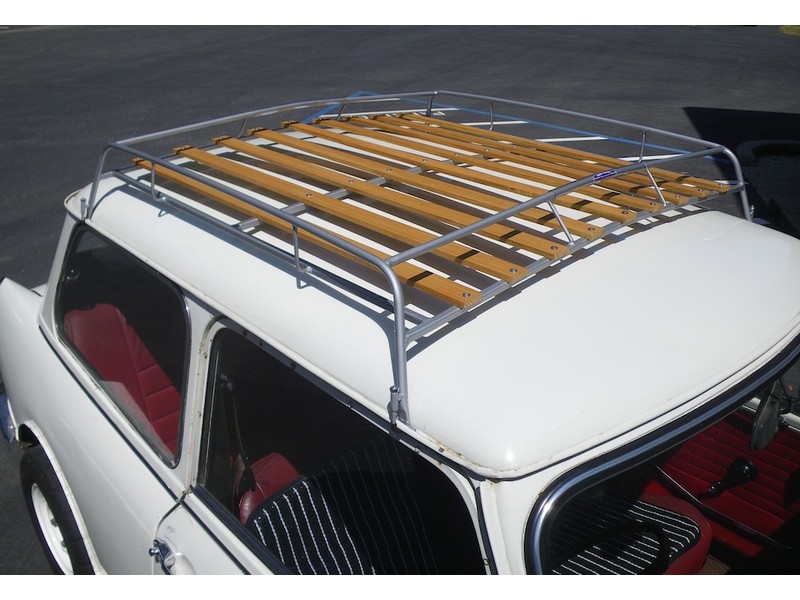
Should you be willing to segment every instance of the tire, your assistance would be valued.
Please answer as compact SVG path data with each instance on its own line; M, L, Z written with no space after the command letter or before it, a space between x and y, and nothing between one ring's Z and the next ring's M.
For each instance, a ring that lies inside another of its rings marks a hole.
M26 450L20 462L20 475L25 502L40 541L54 573L61 574L92 574L94 571L77 524L55 473L43 449L39 445Z

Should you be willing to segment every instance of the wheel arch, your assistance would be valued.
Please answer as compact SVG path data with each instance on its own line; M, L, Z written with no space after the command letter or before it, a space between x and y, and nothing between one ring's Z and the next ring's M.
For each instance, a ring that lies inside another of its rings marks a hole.
M88 533L80 508L52 448L47 441L41 430L32 422L19 423L17 430L17 439L23 451L35 447L40 447L50 463L77 525L94 571L99 574L105 572L95 551L91 538Z

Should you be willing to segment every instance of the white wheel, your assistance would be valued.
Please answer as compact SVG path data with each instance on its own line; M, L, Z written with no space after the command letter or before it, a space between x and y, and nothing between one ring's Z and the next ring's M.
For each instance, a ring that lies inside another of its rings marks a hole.
M44 495L38 485L34 483L31 487L30 492L33 511L44 541L60 570L65 574L73 574L72 565L67 549L63 534Z
M82 537L65 495L54 471L43 449L38 445L27 450L23 455L20 465L21 480L27 508L50 564L54 572L66 574L89 574L94 572Z

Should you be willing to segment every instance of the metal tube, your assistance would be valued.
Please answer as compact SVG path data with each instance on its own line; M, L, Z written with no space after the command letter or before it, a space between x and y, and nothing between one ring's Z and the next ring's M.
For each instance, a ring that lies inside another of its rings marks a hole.
M433 101L437 93L438 92L433 92L430 96L427 103L426 114L426 116L430 117L432 113L432 109Z
M733 165L737 180L742 183L740 190L739 190L744 216L748 221L752 221L753 217L749 201L745 187L743 174L739 160L731 150L726 147L722 147L725 154L731 161Z
M665 199L661 190L657 184L647 164L643 162L644 169L652 185L658 196L662 206L666 207L667 203Z
M114 147L114 145L107 145L104 149L98 162L95 171L92 188L91 188L89 200L85 207L85 214L82 215L83 218L90 218L94 210L97 199L97 193L98 185L102 175L106 159L108 155Z
M563 232L566 236L570 245L574 245L575 240L571 233L567 229L560 215L552 201L549 198L546 202L557 221Z
M241 113L234 115L212 119L139 136L118 140L116 144L128 145L151 141L219 125L223 125L240 120L249 120L288 111L347 103L373 102L375 101L411 98L436 94L435 91L418 92L358 97L345 97L285 104Z
M292 235L294 252L294 256L295 266L297 271L301 271L301 267L299 253L299 238L297 226L293 225L292 228Z

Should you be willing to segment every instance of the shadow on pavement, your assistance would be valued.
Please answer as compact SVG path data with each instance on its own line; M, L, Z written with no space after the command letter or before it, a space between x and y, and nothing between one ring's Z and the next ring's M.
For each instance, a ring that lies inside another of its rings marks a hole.
M685 107L685 111L701 138L722 144L733 150L741 164L750 202L755 208L755 216L790 234L800 238L800 114L696 107ZM735 178L733 170L728 166L721 166L724 178Z

